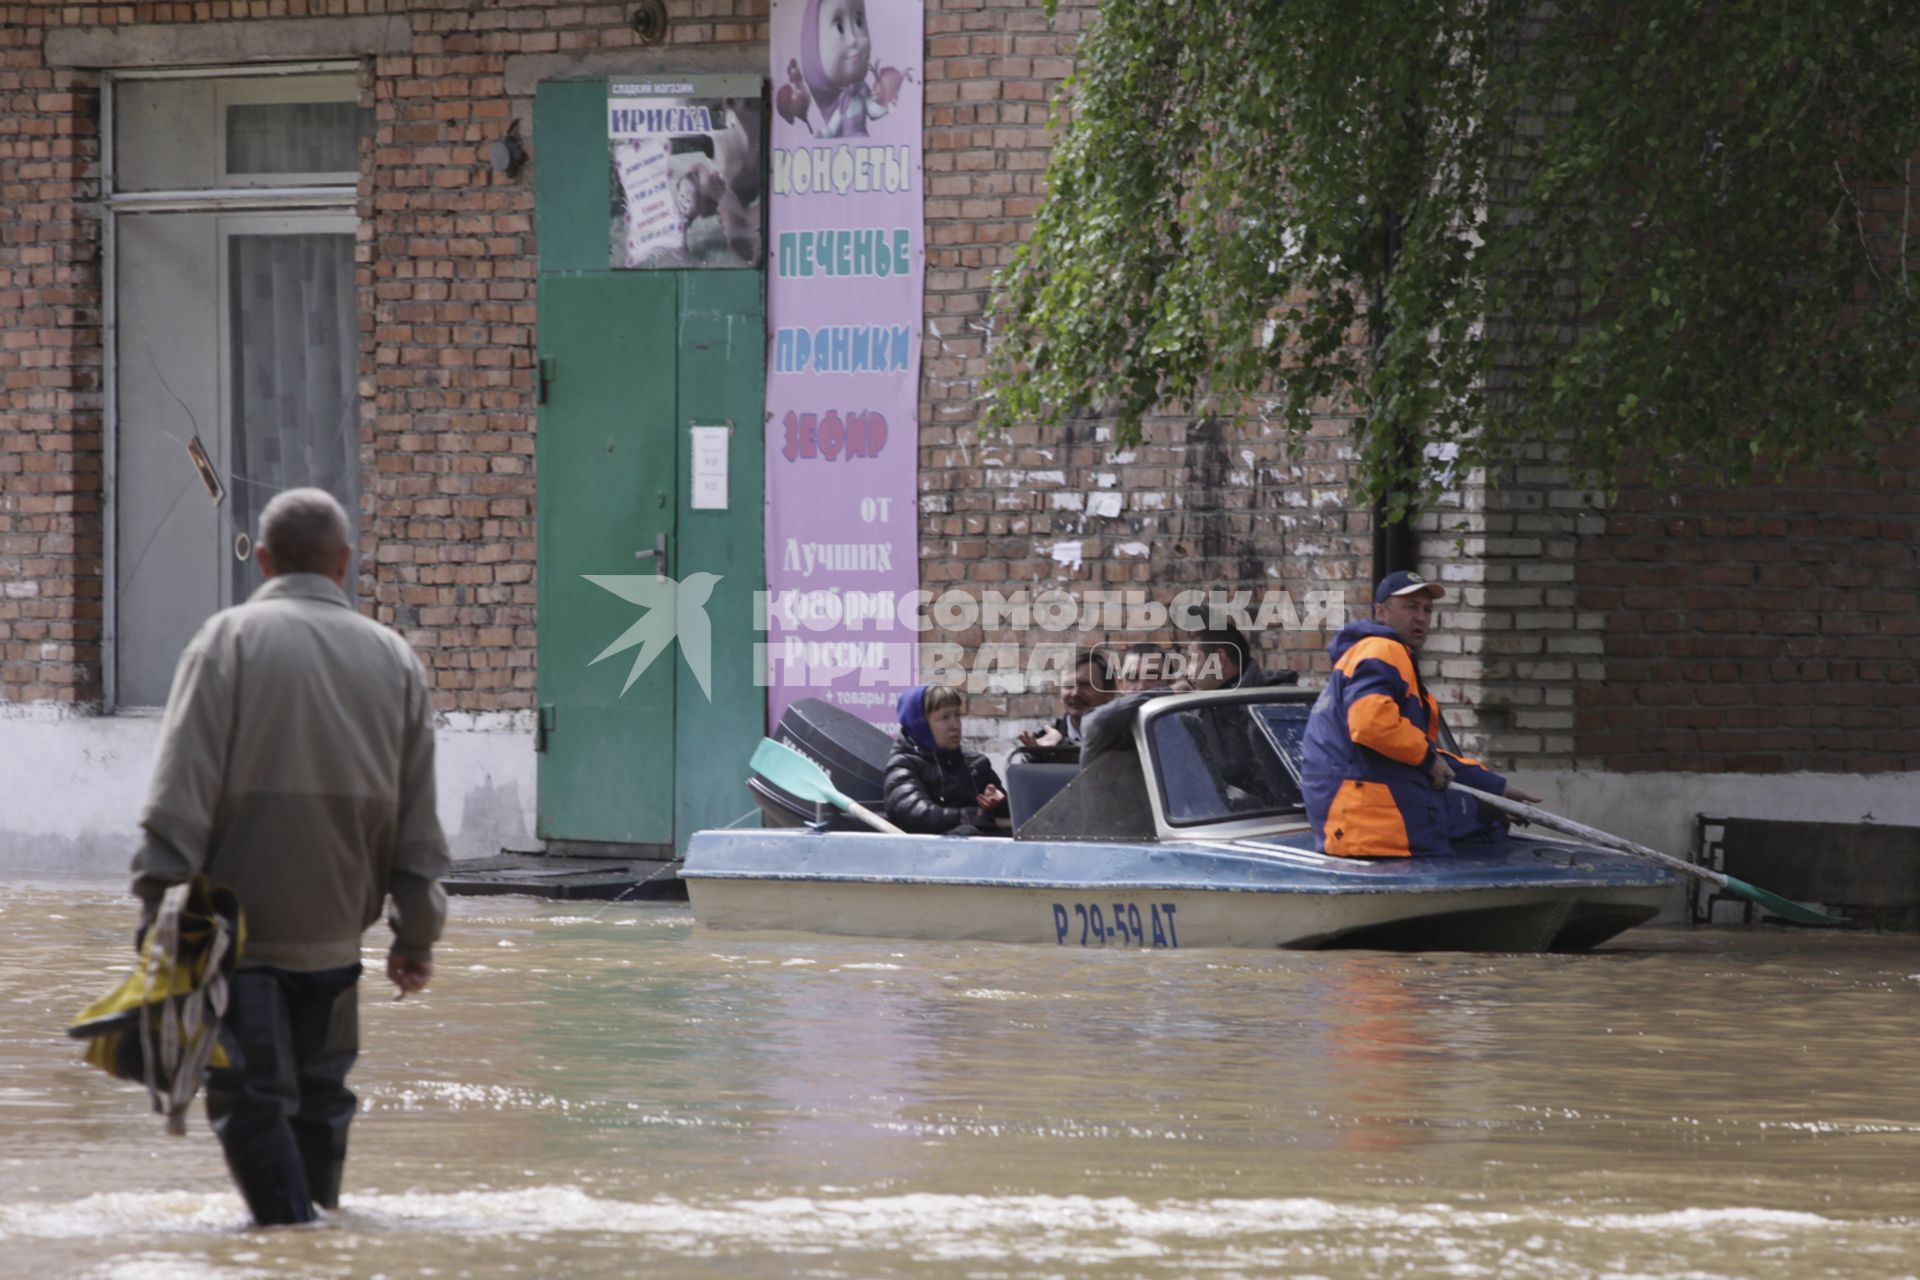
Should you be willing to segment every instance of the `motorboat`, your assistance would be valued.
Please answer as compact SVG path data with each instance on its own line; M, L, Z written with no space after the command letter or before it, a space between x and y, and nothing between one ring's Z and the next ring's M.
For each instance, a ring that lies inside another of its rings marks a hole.
M1644 858L1521 829L1432 857L1357 859L1315 853L1300 787L1300 745L1315 694L1292 687L1132 696L1097 712L1084 761L1014 759L1006 772L1013 826L1004 833L953 835L896 834L855 828L851 819L793 796L765 777L748 780L762 811L763 827L696 832L681 871L697 921L703 929L1152 949L1223 947L1582 952L1652 918L1677 899L1678 872ZM877 801L887 738L876 728L820 703L801 702L782 719L774 738L815 761L841 791Z

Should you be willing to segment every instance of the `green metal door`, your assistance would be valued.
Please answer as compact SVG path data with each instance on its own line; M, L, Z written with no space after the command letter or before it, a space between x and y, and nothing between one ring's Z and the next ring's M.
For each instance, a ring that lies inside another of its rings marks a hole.
M678 514L675 333L677 308L675 280L649 272L542 278L539 285L539 376L543 389L536 448L539 485L537 632L538 834L542 839L668 846L674 843L674 751L676 610L673 555Z
M764 284L756 270L615 271L609 267L607 83L591 80L542 83L535 104L539 336L537 661L538 835L549 842L621 845L626 856L671 856L695 830L737 821L753 808L744 784L749 756L766 728L754 594L764 587ZM695 500L695 432L704 438L710 465L718 431L724 439L724 499L717 503L712 465Z
M683 451L694 426L728 427L727 497L724 508L696 507L688 481L691 469L683 456L681 504L674 564L690 609L698 591L711 586L703 604L711 646L708 679L703 687L690 661L680 661L674 733L677 757L676 844L682 851L692 831L737 822L755 808L745 785L749 759L766 731L766 700L754 598L764 587L764 422L766 337L762 281L758 272L709 270L673 273L680 285L678 398ZM690 639L683 628L683 654Z

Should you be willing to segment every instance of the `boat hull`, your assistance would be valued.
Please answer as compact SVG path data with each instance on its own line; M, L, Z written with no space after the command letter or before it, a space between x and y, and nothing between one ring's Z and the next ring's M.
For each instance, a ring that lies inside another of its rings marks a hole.
M689 850L684 876L697 921L706 929L1140 949L1365 947L1389 950L1547 951L1587 949L1657 914L1674 894L1675 877L1664 869L1578 846L1534 841L1485 856L1367 862L1328 858L1281 842L1142 846L763 831L699 834Z

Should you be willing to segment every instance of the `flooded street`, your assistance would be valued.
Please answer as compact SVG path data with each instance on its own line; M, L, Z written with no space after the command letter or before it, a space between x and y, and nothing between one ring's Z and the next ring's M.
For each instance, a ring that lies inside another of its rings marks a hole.
M342 1211L316 1228L252 1232L197 1104L188 1138L168 1139L139 1090L85 1069L63 1026L131 962L132 905L117 881L0 883L0 1253L6 1276L126 1278L616 1276L1482 1276L1895 1277L1920 1273L1920 938L1775 931L1636 930L1594 956L1405 956L1374 953L1134 952L960 944L733 938L697 931L686 908L457 898L432 991L400 1005L364 982L360 1099Z

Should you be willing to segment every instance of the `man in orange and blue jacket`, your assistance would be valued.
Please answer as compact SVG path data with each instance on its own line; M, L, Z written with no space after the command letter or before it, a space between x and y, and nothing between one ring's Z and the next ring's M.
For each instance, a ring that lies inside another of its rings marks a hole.
M1301 780L1318 850L1345 857L1395 857L1450 853L1453 840L1499 833L1500 827L1482 823L1471 798L1445 795L1451 781L1530 802L1538 801L1475 761L1446 752L1438 746L1439 708L1420 682L1416 662L1431 626L1434 601L1445 596L1443 587L1401 570L1384 577L1375 589L1373 619L1349 622L1329 646L1335 669L1311 711L1304 742Z

